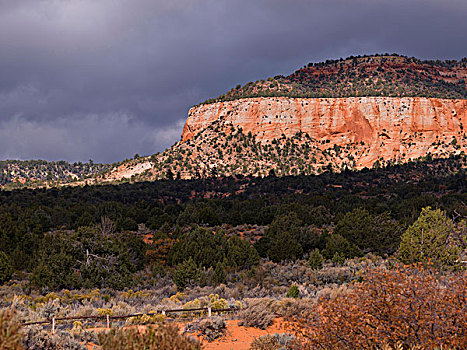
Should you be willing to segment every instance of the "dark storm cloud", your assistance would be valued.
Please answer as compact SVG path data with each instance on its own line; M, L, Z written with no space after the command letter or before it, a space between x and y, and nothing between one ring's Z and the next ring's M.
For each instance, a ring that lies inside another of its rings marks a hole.
M178 140L188 108L199 101L221 94L236 84L280 74L287 74L309 62L360 54L382 52L394 52L422 58L458 59L466 55L467 4L466 0L324 0L320 1L276 0L174 0L160 1L138 0L0 0L0 158L35 158L81 160L116 161L136 153L150 154L163 149Z

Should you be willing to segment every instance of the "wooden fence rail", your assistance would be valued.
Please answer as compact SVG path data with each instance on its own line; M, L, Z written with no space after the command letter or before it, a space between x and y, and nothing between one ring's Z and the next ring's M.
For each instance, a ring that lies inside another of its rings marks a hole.
M77 320L98 319L105 319L107 324L107 328L110 328L110 320L125 319L132 317L139 317L145 315L150 316L159 314L166 315L171 313L192 312L207 311L208 317L212 317L212 313L227 312L232 312L239 311L240 308L235 307L220 309L213 309L210 307L205 307L203 308L173 309L157 311L158 312L140 313L124 315L104 315L82 316L56 317L52 317L51 319L39 321L27 322L22 323L23 326L35 325L48 324L52 324L52 334L56 333L55 332L55 326L57 321Z

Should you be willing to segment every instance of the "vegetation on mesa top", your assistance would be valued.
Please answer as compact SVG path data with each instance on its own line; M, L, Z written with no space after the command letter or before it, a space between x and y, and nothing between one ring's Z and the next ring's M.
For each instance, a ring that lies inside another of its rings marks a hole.
M458 98L462 99L467 97L467 85L464 77L467 76L467 57L460 61L450 60L424 61L395 54L377 55L351 56L345 59L331 60L318 63L310 63L288 76L279 75L273 78L248 83L243 86L239 85L217 98L205 100L202 104L212 103L252 97L269 97L278 96L287 97L318 98L372 96L409 97Z

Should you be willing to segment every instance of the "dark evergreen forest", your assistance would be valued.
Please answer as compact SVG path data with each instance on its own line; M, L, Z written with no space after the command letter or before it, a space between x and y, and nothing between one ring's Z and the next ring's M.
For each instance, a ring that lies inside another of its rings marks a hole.
M175 283L182 288L198 279L197 268L213 268L216 281L222 282L226 271L245 269L258 264L260 258L268 258L273 262L291 261L319 254L328 259L345 259L371 253L383 256L391 256L399 246L402 233L414 222L424 207L440 208L455 221L467 216L467 183L464 157L453 157L448 159L419 161L376 169L365 169L358 172L326 173L314 176L276 177L272 174L265 178L239 177L163 181L115 185L53 188L47 189L0 191L0 276L0 284L8 280L12 273L26 273L32 288L60 289L105 287L121 289L138 282L138 272L149 269L155 273L161 270L170 272ZM246 237L231 228L247 225L262 228L255 237ZM142 239L149 234L152 241Z

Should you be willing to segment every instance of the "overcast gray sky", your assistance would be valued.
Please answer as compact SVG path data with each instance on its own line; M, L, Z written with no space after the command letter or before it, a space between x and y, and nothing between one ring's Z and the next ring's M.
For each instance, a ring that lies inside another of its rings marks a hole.
M164 149L178 140L190 106L208 98L218 96L235 85L279 74L288 74L309 62L363 54L394 52L426 59L459 59L467 55L467 0L140 0L0 0L0 159L34 159L113 162L138 154L151 154Z

